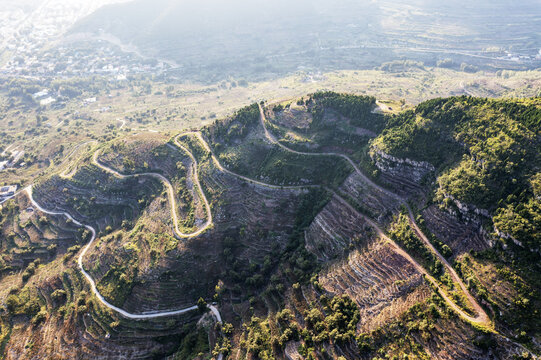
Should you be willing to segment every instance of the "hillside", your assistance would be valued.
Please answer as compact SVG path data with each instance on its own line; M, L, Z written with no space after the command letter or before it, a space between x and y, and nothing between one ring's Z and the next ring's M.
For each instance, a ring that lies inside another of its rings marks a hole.
M255 103L197 130L165 133L134 131L80 149L79 156L0 206L0 357L7 359L59 358L209 359L494 359L536 358L541 352L541 294L540 269L541 228L541 103L538 98L518 100L483 99L463 96L428 100L414 107L393 103L394 110L372 97L318 91L294 100Z

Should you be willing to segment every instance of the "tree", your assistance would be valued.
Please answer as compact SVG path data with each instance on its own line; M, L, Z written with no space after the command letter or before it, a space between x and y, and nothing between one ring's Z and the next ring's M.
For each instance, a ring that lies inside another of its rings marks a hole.
M202 298L200 297L198 301L197 302L197 306L200 313L205 313L207 310L207 305L206 301Z
M12 294L8 296L6 300L6 306L9 312L14 312L19 305L19 298L14 294Z

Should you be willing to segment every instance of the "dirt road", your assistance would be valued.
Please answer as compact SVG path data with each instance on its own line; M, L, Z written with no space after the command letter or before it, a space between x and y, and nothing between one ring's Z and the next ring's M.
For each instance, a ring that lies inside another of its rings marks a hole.
M425 269L421 266L397 244L384 234L374 221L362 215L355 210L356 213L366 219L377 231L379 235L390 241L398 252L415 265L416 268L427 277L432 284L436 286L439 292L446 301L460 316L469 321L475 323L491 326L490 319L484 310L470 293L467 289L461 278L457 275L455 271L445 258L441 255L419 228L415 221L412 210L404 198L380 186L367 177L353 161L353 160L346 155L332 152L318 153L302 152L291 149L279 142L268 130L266 126L267 121L263 107L259 104L260 116L260 120L264 130L265 136L271 143L275 144L285 150L297 154L312 156L338 156L348 161L358 175L368 184L373 188L383 193L400 201L408 210L410 222L414 230L419 237L439 259L444 265L446 269L467 297L469 302L471 303L477 315L473 317L464 312L441 288L435 279L429 275Z

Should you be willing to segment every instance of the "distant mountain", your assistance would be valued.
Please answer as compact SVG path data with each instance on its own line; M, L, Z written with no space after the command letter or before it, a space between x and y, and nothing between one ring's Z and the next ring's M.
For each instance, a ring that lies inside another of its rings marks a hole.
M498 57L508 57L505 50L534 58L541 39L541 16L538 11L540 4L539 0L529 0L510 5L508 1L455 1L443 4L439 1L412 1L405 4L399 1L356 1L346 0L334 1L236 0L230 1L208 0L202 1L138 0L131 2L103 7L74 26L70 33L86 32L113 35L125 44L135 45L146 55L176 63L184 75L206 77L233 75L256 76L262 73L280 73L301 68L323 69L350 68L371 68L385 62L404 58L436 64L439 59L452 58L458 67L464 61L471 64L510 68L535 66L529 61L494 60Z

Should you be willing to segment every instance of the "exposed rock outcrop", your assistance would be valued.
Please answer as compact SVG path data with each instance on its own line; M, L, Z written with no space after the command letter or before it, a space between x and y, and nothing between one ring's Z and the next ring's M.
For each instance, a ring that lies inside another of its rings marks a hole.
M462 219L468 222L480 222L481 216L489 219L490 215L489 210L479 208L474 205L462 202L451 195L443 193L444 198L451 200L456 207L456 211L451 209L450 212L454 215L458 215L457 212L460 213Z
M423 161L417 161L406 158L398 158L382 151L375 147L371 148L370 155L376 166L381 172L407 179L417 183L427 174L435 170L434 166L427 162Z
M428 174L434 172L434 166L427 162L421 161L417 161L406 158L398 158L382 151L373 145L370 151L370 157L381 174L380 178L383 181L396 192L402 195L408 195L422 192L421 180Z

